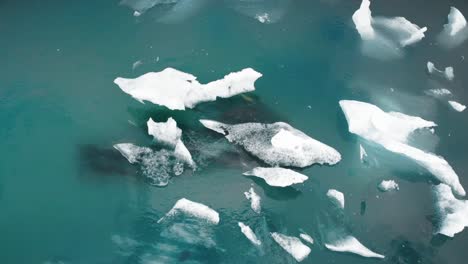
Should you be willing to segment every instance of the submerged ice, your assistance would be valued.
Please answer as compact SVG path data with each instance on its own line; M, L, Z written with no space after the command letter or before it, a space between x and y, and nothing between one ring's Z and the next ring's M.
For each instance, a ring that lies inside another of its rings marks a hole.
M308 246L304 245L299 238L290 236L287 236L283 234L275 232L274 231L271 235L274 241L293 257L297 261L299 262L303 260L310 254L311 250Z
M324 144L308 136L302 132L283 122L279 122L271 124L253 123L247 123L231 125L209 120L199 120L206 127L225 136L229 141L243 147L246 151L262 160L266 163L273 166L283 166L306 167L316 163L334 165L342 159L340 153L331 147Z
M281 168L277 167L273 168L267 168L257 167L250 171L243 173L244 175L249 176L253 176L258 177L264 179L267 184L271 186L278 187L285 187L304 182L309 178L304 175L289 169Z
M374 252L369 249L359 242L355 237L351 236L346 236L346 237L338 240L332 243L326 243L325 246L328 249L332 251L341 252L346 252L356 254L364 257L373 258L382 258L386 257L382 255Z
M198 104L204 102L215 101L217 97L228 98L243 93L255 90L254 82L263 75L250 68L247 68L241 71L228 74L222 79L205 84L200 84L197 80L196 76L176 70L172 68L167 68L160 72L151 72L133 79L118 77L113 82L118 85L120 89L142 103L148 101L158 105L164 106L172 110L184 110L187 108L193 108Z

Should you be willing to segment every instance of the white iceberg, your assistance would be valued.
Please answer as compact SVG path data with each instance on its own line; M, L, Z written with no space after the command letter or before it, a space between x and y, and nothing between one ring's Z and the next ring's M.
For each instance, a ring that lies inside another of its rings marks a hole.
M338 191L334 189L331 189L327 191L327 197L329 197L336 205L342 209L344 209L345 204L345 200L344 195L343 193Z
M278 167L272 168L267 168L257 167L250 171L243 173L243 175L249 176L253 176L258 177L264 179L267 184L271 186L278 187L285 187L304 182L309 178L302 174L289 169L279 168Z
M203 125L208 128L224 135L229 141L241 146L248 152L272 166L283 166L306 167L316 163L334 165L342 159L340 153L331 147L324 144L308 136L302 132L283 122L279 122L271 124L253 123L248 123L233 125L224 124L219 122L208 120L199 120Z
M407 144L407 139L410 134L416 130L425 128L428 129L436 126L435 122L427 121L419 117L411 116L396 112L385 112L376 106L371 104L357 101L343 100L339 103L347 120L350 132L355 134L380 145L390 151L406 157L414 161L421 166L425 168L440 181L450 186L455 193L464 197L465 193L464 189L460 184L458 176L446 160L439 156L432 154L411 146Z
M444 71L440 70L435 67L434 63L433 63L429 61L427 63L427 69L430 74L432 74L436 73L444 77L448 80L452 81L454 78L454 72L453 67L446 67Z
M157 221L159 223L165 219L178 215L185 215L201 219L209 223L216 225L219 223L219 214L214 210L206 205L188 200L188 199L183 198L178 200L171 210L163 217Z
M440 217L440 221L439 226L436 233L442 234L446 236L452 237L456 234L462 231L466 227L468 227L468 200L459 200L455 198L449 186L443 184L439 184L433 188L435 195L435 205L437 212Z
M461 112L465 110L466 108L466 106L455 101L448 101L448 102L453 109L459 112Z
M238 222L239 228L240 226L241 231L249 241L251 241L254 245L259 246L262 244L250 227L241 222Z
M245 197L251 202L251 207L254 212L258 214L261 212L261 199L259 195L257 194L253 188L254 187L251 187L248 192L244 192Z
M396 190L399 190L399 185L393 180L384 180L378 185L378 189L384 192Z
M310 248L302 243L301 240L295 237L288 236L278 233L274 232L270 234L275 241L277 243L297 261L299 262L303 260L310 254L311 250Z
M305 233L302 233L298 236L300 236L300 238L307 242L311 244L314 244L314 239L309 235Z
M386 257L382 255L374 252L367 248L358 241L355 237L352 236L348 236L344 238L336 241L337 242L331 243L326 243L325 246L328 249L332 251L341 252L346 252L356 254L364 257L373 258L384 258Z
M439 35L439 42L445 46L451 48L459 45L463 43L468 37L467 21L461 12L455 7L451 7L448 16L448 23L444 25L444 29Z
M228 74L222 79L205 84L200 84L194 75L182 72L172 68L167 68L160 72L150 72L134 79L130 79L119 77L114 80L114 83L118 85L120 89L142 103L148 101L158 105L164 106L172 110L185 110L185 108L193 108L198 104L204 102L215 101L217 97L228 98L242 93L255 91L254 82L263 75L250 68L247 68L241 71Z

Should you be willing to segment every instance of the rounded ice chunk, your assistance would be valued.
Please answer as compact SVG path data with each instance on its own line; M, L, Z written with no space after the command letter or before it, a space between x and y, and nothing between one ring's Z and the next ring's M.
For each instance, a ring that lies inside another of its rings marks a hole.
M176 203L172 208L165 216L158 220L158 224L165 219L171 217L181 214L197 218L204 220L209 223L217 225L219 222L219 215L216 211L209 207L203 204L191 201L185 198L182 198L176 202Z
M391 191L395 190L399 190L399 185L393 180L384 180L378 185L378 189L382 191L383 192Z
M467 23L466 19L465 18L461 12L456 8L451 6L450 11L450 12L448 16L448 23L444 25L445 30L449 33L450 36L454 36L466 27Z
M283 234L275 232L271 233L271 235L275 242L277 243L297 261L300 262L303 260L310 254L311 250L310 248L302 243L301 240L296 237L287 236Z
M360 243L355 237L351 236L346 236L345 238L341 239L338 240L333 243L326 243L325 246L328 249L332 251L353 253L364 257L373 258L384 258L386 257L382 255L374 252L369 249Z
M334 189L331 189L327 191L327 195L336 205L342 209L344 209L345 204L345 200L344 195L343 193L338 191Z
M304 175L289 169L279 168L267 168L257 167L250 171L243 173L243 175L248 176L253 176L258 177L264 179L267 184L271 186L278 187L285 187L304 182L309 178Z
M468 227L468 200L459 200L455 198L449 186L443 184L439 184L433 188L435 195L435 205L437 212L440 218L439 226L436 233L442 234L446 236L452 237L456 234L462 231L466 227Z

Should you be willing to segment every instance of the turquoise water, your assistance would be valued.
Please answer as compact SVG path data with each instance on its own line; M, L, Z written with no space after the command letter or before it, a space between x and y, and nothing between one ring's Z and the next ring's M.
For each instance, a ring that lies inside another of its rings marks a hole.
M468 56L467 42L456 49L446 50L435 43L452 4L468 15L468 5L462 1L392 1L376 0L372 2L373 14L389 16L404 16L415 23L429 27L425 40L407 50L400 60L383 61L365 57L360 50L360 39L350 18L361 2L344 0L300 1L271 1L264 7L280 17L276 23L263 24L248 16L251 9L239 8L237 1L206 1L192 12L169 14L165 8L155 7L136 19L131 8L119 5L118 0L95 1L5 1L0 2L0 52L3 63L0 72L0 226L0 263L150 263L167 254L167 263L295 263L294 259L273 242L267 233L276 231L296 237L301 229L316 239L309 256L301 263L465 263L468 234L464 231L451 238L433 234L436 220L431 191L432 178L412 163L371 145L365 145L371 157L375 157L372 166L364 166L359 159L359 139L348 132L347 124L337 102L342 99L361 100L375 104L387 111L398 111L432 120L439 125L435 136L417 143L444 157L458 173L462 185L468 187L467 112L457 113L440 101L426 95L425 91L440 83L453 92L457 101L468 103L466 64L461 56ZM310 178L303 184L280 190L243 176L243 172L259 165L259 161L230 145L222 138L202 128L198 121L201 117L230 123L283 121L338 150L344 159L335 166L313 166L300 171ZM172 111L149 104L141 104L122 92L112 81L119 76L133 78L150 71L161 71L168 66L194 74L203 82L218 79L231 72L251 67L264 74L256 83L256 91L247 95L199 105L194 110ZM111 145L129 141L143 147L152 144L146 133L146 119L164 121L172 115L184 132L184 141L200 165L198 170L173 178L166 188L152 187ZM172 224L156 224L158 220L182 197L208 205L220 213L221 223L214 228L192 224L215 241L216 247L191 246L165 235ZM329 251L323 246L327 235L349 231L369 248L386 256L384 260L364 258L356 255ZM428 59L438 66L453 65L456 77L453 83L435 82L425 71ZM248 223L265 243L261 250L254 248L238 229L237 221ZM337 212L330 204L325 194L330 187L342 191L346 199L345 212ZM262 198L262 214L254 215L243 193L253 186ZM401 191L381 194L376 187L382 179L396 179ZM131 65L140 59L143 64L133 70ZM366 212L361 212L362 201L366 204Z

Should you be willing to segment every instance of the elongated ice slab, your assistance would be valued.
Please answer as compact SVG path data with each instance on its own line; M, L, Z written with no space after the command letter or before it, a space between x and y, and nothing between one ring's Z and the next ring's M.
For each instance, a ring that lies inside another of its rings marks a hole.
M338 191L334 189L331 189L327 191L327 197L328 197L339 207L343 209L345 205L345 200L344 195L343 193Z
M200 203L194 202L184 198L178 200L171 210L163 217L157 221L159 223L165 219L171 217L181 214L186 215L204 220L209 223L217 225L219 222L219 215L216 211L205 205Z
M301 233L300 236L300 238L307 242L311 244L314 244L314 239L309 235L305 233Z
M259 214L261 211L261 199L259 195L257 194L253 188L254 187L251 187L248 192L244 192L245 197L249 200L250 200L252 210L256 213Z
M271 124L253 123L248 123L231 125L209 120L199 120L205 127L222 134L231 142L241 146L248 152L272 166L283 166L306 167L316 163L333 165L339 162L341 158L340 153L334 149L308 136L302 132L283 122L279 122Z
M384 180L378 185L378 189L384 192L396 190L399 190L399 185L393 180Z
M368 156L366 151L361 144L360 146L359 144L360 152L360 158L361 162L365 162L365 160L367 157Z
M241 222L238 222L239 228L240 226L241 231L249 241L251 241L254 245L259 246L262 244L250 227Z
M285 187L304 182L309 178L304 175L289 169L279 168L267 168L257 167L250 171L243 173L243 175L249 176L253 176L258 177L264 179L267 184L271 186L278 187Z
M432 74L436 73L441 76L442 76L448 80L452 81L454 78L455 77L453 67L446 67L443 71L436 68L433 62L428 61L427 64L427 69L430 74Z
M164 106L172 110L185 110L185 108L193 108L198 104L204 102L215 101L217 97L228 98L242 93L255 91L254 82L263 75L250 68L247 68L241 71L228 74L222 79L205 84L200 84L194 75L182 72L172 68L167 68L160 72L150 72L134 79L130 79L119 77L114 80L114 83L118 85L120 89L142 103L148 101L158 105Z
M333 243L329 243L325 244L326 248L332 251L341 252L346 252L356 254L364 257L373 258L384 258L386 257L382 255L374 252L369 249L360 243L355 237L352 236L348 236L344 238L337 241Z
M448 102L453 109L459 112L461 112L465 110L466 108L466 106L455 101L448 101Z
M270 234L275 241L279 245L295 259L299 262L303 260L310 254L311 250L310 248L302 243L301 240L295 237L288 236L278 233L274 232Z
M416 130L425 128L428 129L437 125L433 122L425 120L419 117L411 116L396 112L390 112L386 113L376 106L371 104L357 101L343 100L339 102L348 123L349 131L368 140L376 143L388 150L406 157L414 161L421 166L425 168L431 173L440 181L450 186L455 193L464 197L465 191L459 181L458 176L446 160L439 156L432 154L411 146L407 144L407 139L410 134Z
M447 236L452 237L456 234L462 231L466 227L468 227L468 200L459 200L455 197L451 191L450 187L444 184L439 184L433 188L435 195L435 206L438 214L440 218L439 226L436 232Z

